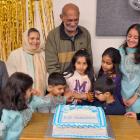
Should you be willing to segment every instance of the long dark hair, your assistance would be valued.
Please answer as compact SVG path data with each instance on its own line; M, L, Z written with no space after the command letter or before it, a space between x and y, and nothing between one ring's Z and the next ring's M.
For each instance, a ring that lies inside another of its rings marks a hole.
M11 75L8 79L7 83L5 87L2 91L0 98L0 108L2 109L15 110L19 110L19 111L27 108L26 101L25 97L27 89L30 89L28 88L32 87L33 82L32 78L28 75L20 72L15 72L15 73Z
M112 69L113 74L117 74L115 75L121 74L119 67L120 61L121 63L121 58L120 54L118 50L112 47L111 47L109 48L108 48L103 52L102 57L103 59L103 55L104 56L108 55L111 59L113 64L113 71ZM104 72L102 68L102 65L99 71L98 77L102 76Z
M81 49L77 51L74 55L69 66L66 68L64 75L65 76L69 74L71 74L71 77L74 73L75 69L75 64L78 58L81 57L85 57L86 61L88 66L85 72L85 74L87 74L91 82L91 89L93 89L93 84L95 80L94 77L94 72L92 63L90 59L90 56L86 49Z
M131 29L136 29L138 33L139 37L138 35L138 45L136 47L136 51L134 55L135 57L135 63L138 64L140 63L140 24L134 24L130 26L127 31L126 35L126 37ZM129 46L128 45L126 40L125 43L122 45L124 49L126 56L127 54L127 50L125 49Z

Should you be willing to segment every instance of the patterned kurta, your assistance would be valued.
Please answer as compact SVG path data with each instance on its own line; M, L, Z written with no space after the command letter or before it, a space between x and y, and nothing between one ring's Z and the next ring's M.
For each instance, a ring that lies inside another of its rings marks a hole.
M134 61L134 54L136 50L135 48L126 48L128 54L126 55L123 48L121 46L119 49L121 56L121 60L120 69L122 73L121 90L121 94L124 99L128 99L132 97L134 94L137 88L139 87L140 83L140 64L135 64ZM128 108L127 107L127 111L131 111L139 113L140 111L140 98L139 96L135 103Z
M3 109L0 123L0 134L4 135L3 136L3 139L6 140L19 140L20 134L21 134L23 129L28 123L31 119L32 118L32 114L36 109L37 107L41 107L45 105L49 105L51 104L50 100L44 100L43 97L33 96L33 97L30 103L29 102L29 107L26 109L22 111L18 111L12 110Z

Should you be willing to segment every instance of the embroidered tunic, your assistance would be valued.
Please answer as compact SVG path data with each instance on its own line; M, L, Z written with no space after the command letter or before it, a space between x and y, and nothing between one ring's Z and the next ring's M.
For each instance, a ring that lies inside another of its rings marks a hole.
M126 55L124 50L121 46L119 49L121 56L121 60L120 69L122 73L121 90L121 94L124 99L128 99L133 96L136 90L140 85L140 64L135 64L134 61L134 54L136 50L135 48L126 48L128 54ZM127 111L131 111L139 113L140 111L140 97L138 97L138 98L133 105L131 105L128 109L127 107Z

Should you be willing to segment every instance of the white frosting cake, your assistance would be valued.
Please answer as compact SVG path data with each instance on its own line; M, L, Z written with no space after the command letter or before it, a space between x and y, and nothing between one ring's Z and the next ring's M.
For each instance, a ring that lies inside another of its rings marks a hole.
M76 138L89 138L104 139L108 139L107 127L105 115L103 109L99 107L89 106L84 106L66 105L59 105L56 110L56 113L54 114L53 123L53 130L52 135L53 137L57 137Z

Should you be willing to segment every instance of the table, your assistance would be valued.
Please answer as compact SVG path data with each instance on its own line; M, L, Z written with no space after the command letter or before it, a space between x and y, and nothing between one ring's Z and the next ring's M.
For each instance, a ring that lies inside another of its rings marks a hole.
M118 115L110 115L109 117L111 124L116 140L140 140L140 125L137 120ZM32 119L27 127L24 129L22 134L20 140L80 140L78 139L66 139L62 138L58 139L54 138L46 138L46 133L48 126L48 122L49 114L38 113L34 113Z

